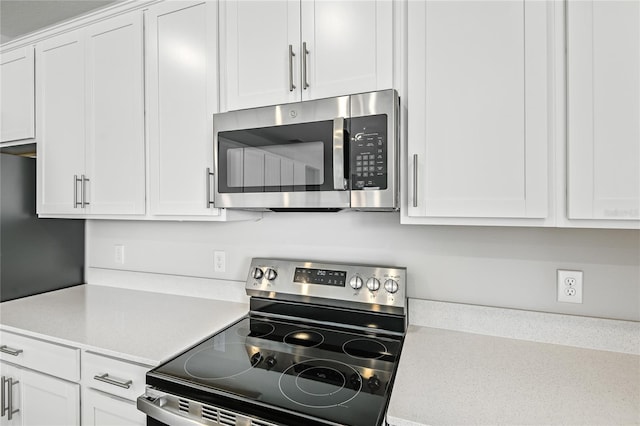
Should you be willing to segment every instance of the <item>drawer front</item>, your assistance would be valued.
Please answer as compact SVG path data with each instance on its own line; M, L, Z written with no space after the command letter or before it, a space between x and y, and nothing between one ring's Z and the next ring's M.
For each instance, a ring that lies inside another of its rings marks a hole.
M136 401L137 397L145 392L145 388L146 372L153 367L144 366L108 357L91 352L84 352L82 366L82 384L88 387L93 388L132 401Z
M0 331L0 359L18 365L71 381L76 382L80 381L80 350L78 349L20 335L4 331Z

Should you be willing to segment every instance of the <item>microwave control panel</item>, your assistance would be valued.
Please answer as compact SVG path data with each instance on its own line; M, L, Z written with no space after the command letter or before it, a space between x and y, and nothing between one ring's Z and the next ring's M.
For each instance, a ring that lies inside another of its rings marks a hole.
M387 189L387 148L388 144L387 133L387 114L381 114L350 118L350 181L352 190L379 189Z

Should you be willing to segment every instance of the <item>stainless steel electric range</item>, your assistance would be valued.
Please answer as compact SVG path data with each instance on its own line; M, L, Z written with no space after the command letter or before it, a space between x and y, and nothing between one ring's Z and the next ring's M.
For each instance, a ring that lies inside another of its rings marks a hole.
M247 294L251 296L249 315L146 374L147 392L138 399L138 408L147 414L147 425L236 425L241 426L304 425L333 425L372 426L385 424L385 415L407 324L406 268L339 264L254 258L246 284Z

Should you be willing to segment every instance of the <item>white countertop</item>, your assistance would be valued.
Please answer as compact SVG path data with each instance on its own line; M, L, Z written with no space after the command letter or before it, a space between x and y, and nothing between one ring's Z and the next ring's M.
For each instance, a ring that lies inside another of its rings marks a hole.
M151 366L157 365L245 315L248 311L248 304L92 285L82 285L7 302L0 303L0 329L101 353Z
M407 333L387 415L388 423L393 426L494 424L549 425L640 424L640 359L638 355L574 347L411 325Z

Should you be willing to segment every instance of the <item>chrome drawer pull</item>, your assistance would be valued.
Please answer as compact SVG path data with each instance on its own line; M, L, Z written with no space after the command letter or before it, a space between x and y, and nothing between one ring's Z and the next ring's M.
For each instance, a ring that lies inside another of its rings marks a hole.
M1 376L0 382L1 384L1 388L0 392L1 396L0 411L0 417L4 417L6 413L7 409L5 405L5 382L9 382L8 381L5 377L6 376Z
M8 345L3 345L1 346L0 347L0 352L2 352L13 356L17 356L22 353L23 353L23 350L21 349L13 349L7 346Z
M7 380L8 384L7 390L8 400L8 404L7 421L11 421L14 414L20 411L19 409L13 409L13 386L19 383L19 381L14 381L13 377Z
M112 378L110 378L108 373L103 373L105 374L94 376L94 379L100 381L113 385L127 389L129 389L132 383L132 380L123 381Z

